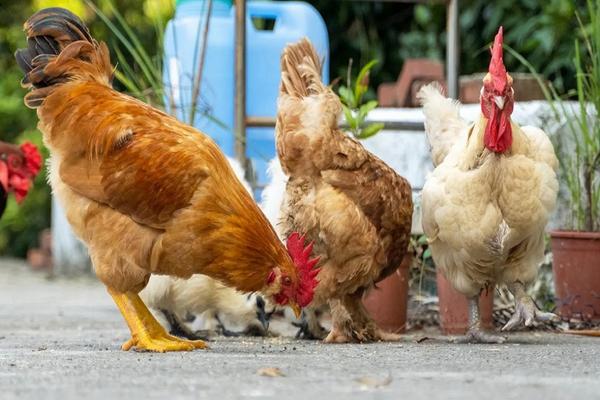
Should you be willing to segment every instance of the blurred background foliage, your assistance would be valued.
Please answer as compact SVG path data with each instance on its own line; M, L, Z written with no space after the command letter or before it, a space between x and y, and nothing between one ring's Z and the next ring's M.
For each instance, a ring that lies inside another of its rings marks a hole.
M444 60L445 54L446 5L439 1L416 4L380 2L322 0L309 0L320 11L328 25L332 52L331 77L344 76L348 58L353 57L356 65L363 65L373 58L379 60L371 75L373 88L383 81L395 81L405 60L409 58L430 58ZM562 92L575 87L575 75L573 41L579 30L575 14L579 13L584 21L588 21L586 0L460 0L461 75L484 71L489 61L488 48L500 24L504 26L506 43L528 59L534 67L548 79ZM523 65L508 55L505 60L509 71L529 72Z
M97 38L106 41L113 50L117 42L104 22L99 19L84 0L21 0L19 1L3 1L0 13L0 97L0 140L17 143L29 140L42 148L41 134L36 129L37 121L36 112L25 107L23 103L24 90L19 86L22 75L15 62L13 55L17 48L26 46L21 24L36 10L48 7L65 7L82 17ZM11 195L6 211L0 221L0 255L25 256L28 248L38 245L38 235L41 230L50 226L50 190L46 182L46 175L42 172L37 178L34 186L21 206L17 206ZM155 25L157 21L167 21L172 15L174 8L174 0L115 0L115 5L136 33L150 54L156 54L157 41ZM110 0L93 1L106 16L113 17ZM44 159L48 156L47 150L43 148Z
M382 82L396 80L404 61L409 58L425 57L443 60L445 52L445 6L439 2L417 4L361 1L319 0L307 0L319 10L328 25L331 54L331 78L345 77L349 58L353 59L355 65L365 65L369 60L378 59L370 77L370 86L374 88ZM575 68L573 62L573 40L579 33L575 13L581 13L584 21L588 21L585 0L462 0L460 12L462 74L480 72L487 68L488 57L487 48L500 24L505 28L505 42L520 53L562 93L567 92L575 87ZM72 10L84 19L98 39L107 41L116 60L115 52L120 43L106 25L83 0L3 0L0 15L0 140L19 143L27 139L41 145L41 137L36 128L37 119L34 112L23 105L23 90L19 84L21 76L13 57L14 51L25 44L21 24L37 9L52 6L60 6ZM0 254L24 256L28 247L36 245L38 232L50 224L50 193L42 173L36 181L36 185L21 207L17 207L12 198L0 224ZM174 11L174 0L113 0L116 8L135 32L140 42L149 55L160 58L160 31ZM94 4L113 22L117 22L109 0L93 0ZM510 71L527 71L521 63L507 55L505 60ZM126 53L128 64L136 68L136 62ZM374 98L374 91L366 94L366 100ZM121 90L126 88L117 82L116 87Z

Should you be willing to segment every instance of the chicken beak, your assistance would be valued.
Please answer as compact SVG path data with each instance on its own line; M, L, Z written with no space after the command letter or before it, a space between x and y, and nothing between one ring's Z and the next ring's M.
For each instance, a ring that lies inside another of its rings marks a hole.
M504 107L505 103L504 97L502 96L494 96L494 101L495 103L501 111Z
M301 316L301 308L298 304L294 302L290 302L289 304L290 308L294 311L295 316L298 320Z

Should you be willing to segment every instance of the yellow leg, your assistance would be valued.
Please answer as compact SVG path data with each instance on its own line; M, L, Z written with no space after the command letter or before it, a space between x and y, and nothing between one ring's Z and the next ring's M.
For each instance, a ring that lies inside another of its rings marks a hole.
M123 316L131 332L132 338L122 345L122 350L128 350L133 347L137 349L157 352L176 351L188 351L207 348L206 343L200 340L194 341L185 340L168 334L153 316L137 294L132 292L122 293L117 292L109 288L108 291L112 297Z

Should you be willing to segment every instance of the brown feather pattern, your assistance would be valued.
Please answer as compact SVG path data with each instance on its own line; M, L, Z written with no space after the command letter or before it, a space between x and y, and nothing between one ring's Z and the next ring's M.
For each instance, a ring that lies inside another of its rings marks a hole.
M361 144L338 129L338 120L341 110L340 99L321 82L319 57L308 40L303 40L287 47L282 56L282 78L276 132L276 144L282 168L289 177L280 225L283 236L295 230L306 232L307 239L314 241L314 254L321 259L321 270L314 305L328 301L332 307L334 327L329 339L335 342L337 333L356 340L380 340L360 303L363 293L376 283L396 270L407 252L412 218L412 197L409 183L378 158L366 150Z
M38 56L32 64L29 57L39 48L28 48L17 56L26 68L26 86L32 88L26 99L28 105L38 107L39 125L52 156L50 178L53 189L64 207L69 221L78 235L88 244L97 275L108 286L118 291L142 290L151 272L187 278L196 273L206 274L242 291L265 291L271 296L279 290L278 284L266 287L267 277L275 267L298 283L297 271L287 251L261 211L236 177L223 154L209 137L156 109L112 89L109 82L112 72L106 45L93 40L79 19L70 13L42 10L25 23L29 37L44 37L43 49L58 48L59 54Z

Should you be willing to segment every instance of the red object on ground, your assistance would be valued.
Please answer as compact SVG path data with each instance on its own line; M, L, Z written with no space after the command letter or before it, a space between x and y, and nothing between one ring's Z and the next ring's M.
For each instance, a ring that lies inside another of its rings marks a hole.
M439 270L437 273L437 288L439 300L440 323L443 334L465 334L469 325L469 319L468 302L466 296L455 290ZM482 292L479 302L482 327L485 330L491 330L493 326L493 307L494 287Z

